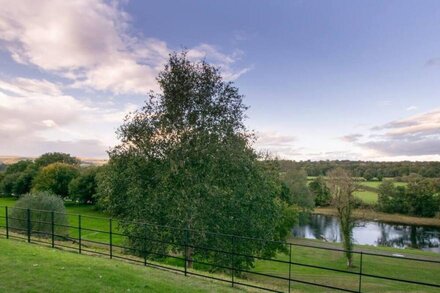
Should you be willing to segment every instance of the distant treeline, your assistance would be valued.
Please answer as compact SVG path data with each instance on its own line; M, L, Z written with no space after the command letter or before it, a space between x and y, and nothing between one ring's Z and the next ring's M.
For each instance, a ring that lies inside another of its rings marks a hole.
M376 179L381 180L385 177L403 177L415 173L428 178L440 177L440 162L412 162L408 161L394 162L353 161L345 160L321 161L299 161L281 160L280 165L283 172L294 169L302 169L306 171L308 176L316 176L325 175L330 170L337 167L340 167L350 171L356 177L362 177L368 180Z

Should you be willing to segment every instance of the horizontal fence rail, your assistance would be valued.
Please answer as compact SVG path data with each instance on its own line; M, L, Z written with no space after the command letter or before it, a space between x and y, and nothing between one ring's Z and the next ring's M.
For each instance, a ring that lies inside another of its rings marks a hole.
M41 210L0 206L0 234L7 238L20 239L33 243L47 245L53 248L62 248L81 253L94 254L124 260L146 266L179 272L186 276L191 275L229 283L233 286L242 286L274 292L290 292L298 286L312 286L318 288L349 292L365 292L365 279L387 281L418 286L422 289L440 290L440 278L433 272L435 282L405 278L401 276L382 275L375 273L373 269L366 270L366 258L390 259L397 261L410 261L414 263L414 269L418 268L416 264L428 264L440 272L440 261L436 260L410 257L405 257L361 251L351 251L353 258L357 263L357 267L350 269L337 268L320 264L313 257L308 264L294 259L299 249L310 249L313 255L323 251L339 253L342 260L347 251L343 249L287 242L274 241L242 236L178 228L169 226L138 222L133 222L133 225L141 225L163 232L176 233L178 240L163 240L160 233L139 236L119 232L117 219ZM346 276L356 278L351 287L300 278L295 272L298 267L336 276ZM246 241L254 241L261 245L280 244L285 248L283 259L256 254L245 253L240 249ZM273 265L277 264L286 269L283 273L265 272L242 268L236 265L238 260L257 260ZM226 247L212 247L196 245L191 239L199 234L224 240ZM190 252L195 250L222 255L230 260L228 264L220 264L210 260L190 257ZM127 245L129 239L142 242L141 248ZM202 269L190 269L190 263L201 267ZM219 269L223 273L211 273ZM254 276L255 280L249 277ZM269 279L269 282L262 281Z

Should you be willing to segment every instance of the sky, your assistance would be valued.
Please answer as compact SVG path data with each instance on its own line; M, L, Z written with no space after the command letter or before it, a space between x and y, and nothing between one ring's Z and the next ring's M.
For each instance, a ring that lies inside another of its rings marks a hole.
M106 150L119 143L115 133L126 114L142 106L150 90L159 91L155 78L166 62L170 52L186 49L191 60L205 60L221 68L224 79L235 82L248 106L246 125L257 134L256 149L269 152L280 158L298 160L328 160L339 159L388 161L409 160L440 160L440 2L436 0L342 1L285 0L224 1L133 1L76 0L70 1L0 0L0 156L37 156L46 152L59 151L86 158L107 158Z

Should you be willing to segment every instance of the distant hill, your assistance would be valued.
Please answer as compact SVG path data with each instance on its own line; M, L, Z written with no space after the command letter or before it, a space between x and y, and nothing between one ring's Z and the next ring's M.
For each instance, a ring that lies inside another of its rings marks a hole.
M13 164L19 161L24 160L33 160L37 157L30 157L10 156L0 156L0 172L1 170L1 166L2 164L7 165ZM105 164L109 160L105 159L85 158L78 157L80 158L77 158L81 160L81 165L93 165L100 166Z

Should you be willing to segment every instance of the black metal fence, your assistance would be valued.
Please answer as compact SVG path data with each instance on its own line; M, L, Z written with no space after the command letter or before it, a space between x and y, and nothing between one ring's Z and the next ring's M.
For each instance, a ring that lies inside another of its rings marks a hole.
M140 238L145 243L156 243L167 248L162 250L149 250L148 245L144 245L141 249L128 245L128 238L132 236L120 232L117 226L117 220L76 214L60 214L50 211L34 210L0 206L0 234L9 238L22 239L30 243L37 243L59 248L77 251L78 253L97 254L113 258L122 259L147 266L180 272L186 276L191 275L227 282L234 286L245 286L272 292L289 292L293 290L316 291L320 288L324 291L335 290L349 292L376 292L385 288L405 291L430 292L440 292L440 261L418 257L407 257L358 251L352 251L355 268L347 268L344 259L345 250L329 247L283 242L286 252L272 258L254 254L243 253L240 249L240 241L258 241L268 246L272 241L234 235L210 233L211 237L223 237L232 243L227 248L211 247L200 247L192 242L187 234L201 232L188 229L176 229L172 227L153 225L160 230L167 229L182 236L182 241L168 242L151 235ZM230 257L230 264L226 265L203 259L193 259L188 256L189 249L205 250ZM248 258L259 262L254 269L245 269L235 265L234 258ZM222 273L211 273L214 269L219 269ZM189 262L194 263L194 269L188 266ZM411 265L402 265L409 261ZM149 258L153 255L157 258Z

